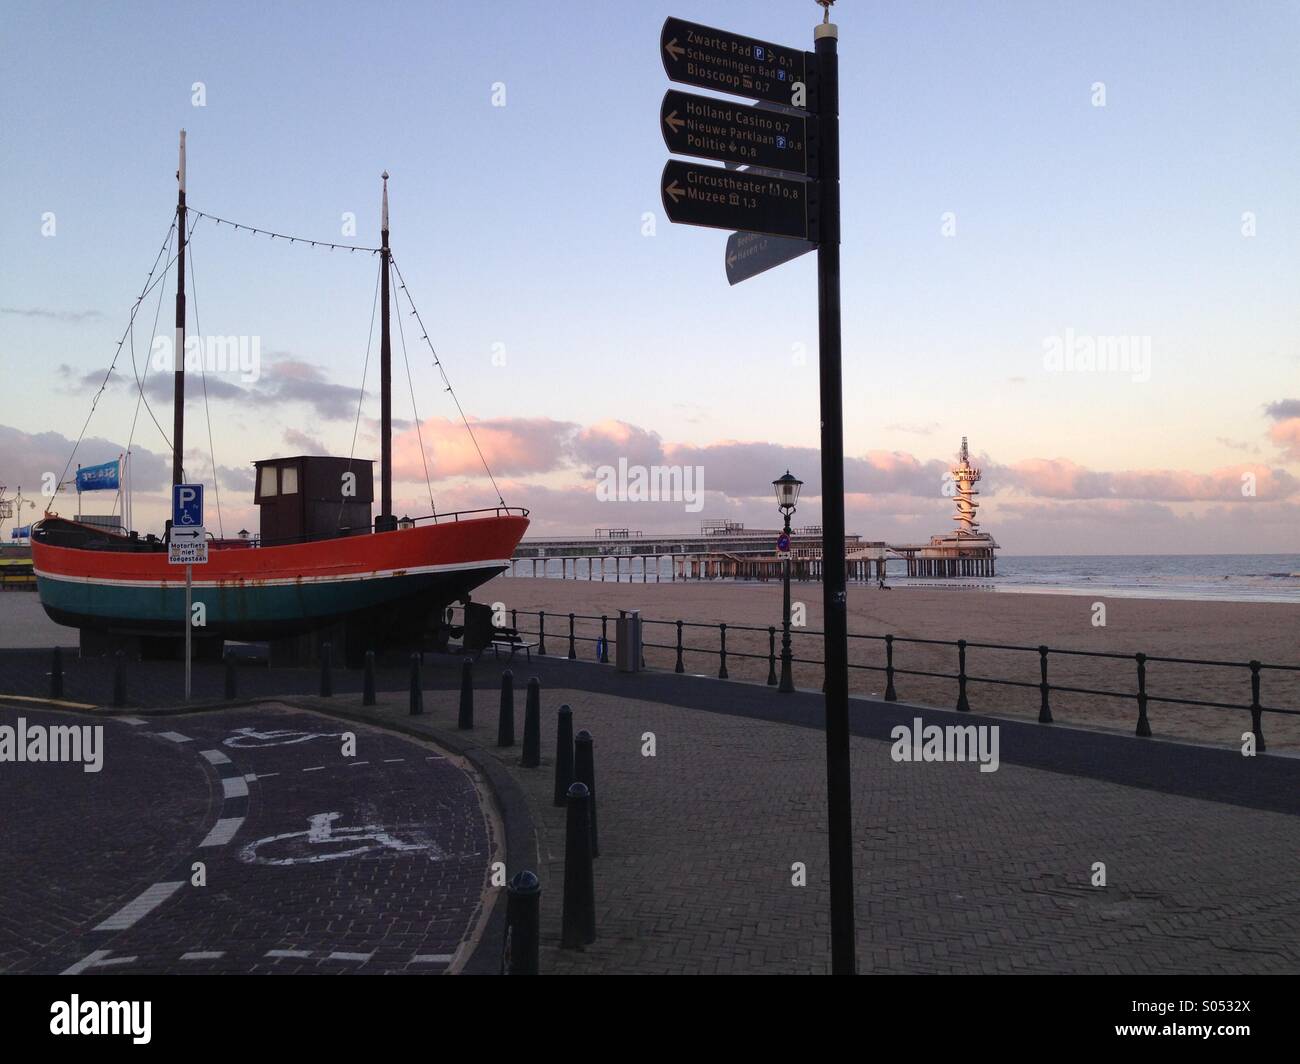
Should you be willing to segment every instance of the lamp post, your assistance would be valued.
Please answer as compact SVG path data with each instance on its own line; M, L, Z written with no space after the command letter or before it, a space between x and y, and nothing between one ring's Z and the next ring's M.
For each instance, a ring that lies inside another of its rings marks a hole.
M792 681L791 668L792 660L790 630L791 603L790 598L790 583L791 569L789 545L791 530L790 518L795 511L799 492L803 482L796 478L788 470L783 476L772 482L778 505L784 519L783 539L785 543L783 573L783 610L781 672L778 689L779 693L793 693L795 689Z

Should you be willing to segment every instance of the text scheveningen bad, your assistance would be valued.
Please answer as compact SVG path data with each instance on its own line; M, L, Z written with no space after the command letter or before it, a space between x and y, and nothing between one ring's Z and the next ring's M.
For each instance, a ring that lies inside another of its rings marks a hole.
M0 725L0 763L81 763L85 772L95 773L101 771L103 760L103 725L73 726L28 724L26 718L20 716L14 725Z

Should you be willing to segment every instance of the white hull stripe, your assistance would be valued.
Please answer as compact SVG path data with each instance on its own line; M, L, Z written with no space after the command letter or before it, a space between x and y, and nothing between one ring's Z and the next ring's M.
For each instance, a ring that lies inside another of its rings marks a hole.
M492 567L509 567L510 559L489 559L474 562L441 564L389 570L356 571L336 574L266 579L241 578L233 575L223 581L193 579L192 588L243 588L254 589L311 584L334 584L395 577L454 572L469 572ZM60 582L132 588L164 588L183 589L185 585L182 572L179 580L119 579L67 575L34 569L37 578ZM204 567L194 566L196 577Z

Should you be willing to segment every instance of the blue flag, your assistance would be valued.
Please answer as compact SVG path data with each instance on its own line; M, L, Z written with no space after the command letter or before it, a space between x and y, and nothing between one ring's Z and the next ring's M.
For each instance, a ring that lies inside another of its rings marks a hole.
M81 492L104 490L118 490L120 485L119 470L119 459L98 465L79 468L76 474L76 491Z
M31 527L32 526L28 525L15 528L11 530L11 539L30 539Z

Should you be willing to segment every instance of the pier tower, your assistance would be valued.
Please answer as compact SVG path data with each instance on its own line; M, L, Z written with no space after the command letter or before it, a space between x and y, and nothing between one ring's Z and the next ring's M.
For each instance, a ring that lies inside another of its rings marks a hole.
M951 471L955 486L956 512L953 519L957 522L956 533L959 537L976 535L979 526L975 516L978 504L975 497L980 493L973 487L981 478L981 471L970 464L967 437L963 436L958 457L958 463Z

